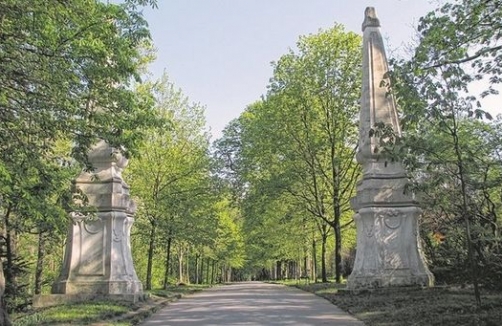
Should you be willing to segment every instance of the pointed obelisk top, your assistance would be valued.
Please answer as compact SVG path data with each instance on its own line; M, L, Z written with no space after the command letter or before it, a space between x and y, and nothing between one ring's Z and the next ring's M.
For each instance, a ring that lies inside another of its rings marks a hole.
M364 31L366 27L380 27L380 22L377 16L376 11L374 7L367 7L365 10L365 18L362 25L362 31Z
M382 154L379 149L379 140L375 137L370 137L370 131L378 124L383 124L386 126L391 126L396 134L400 134L400 129L395 100L382 83L388 83L388 64L385 52L384 44L380 30L380 22L377 17L375 8L371 7L367 7L365 11L365 17L362 25L363 29L362 87L360 118L360 123L359 127L360 135L358 161L362 164L365 171L368 172L372 169L377 169L378 164L384 164L385 160L381 159Z

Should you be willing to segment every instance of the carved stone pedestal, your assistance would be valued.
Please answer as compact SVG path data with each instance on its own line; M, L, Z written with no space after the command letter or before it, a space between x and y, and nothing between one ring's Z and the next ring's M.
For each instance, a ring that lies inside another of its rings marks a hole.
M433 277L427 268L422 256L419 243L417 220L421 212L417 206L389 207L382 206L380 207L360 207L354 217L357 229L357 251L353 271L348 280L348 289L363 289L396 286L433 286Z
M89 159L95 169L92 173L83 172L76 180L75 185L87 196L90 206L95 208L97 212L84 215L79 213L72 213L72 220L69 230L63 266L59 279L53 284L52 293L78 297L110 297L135 301L143 297L143 290L142 285L137 276L133 265L130 242L130 232L134 219L135 205L129 197L129 186L122 180L121 172L127 164L127 160L104 141L100 141L90 152Z

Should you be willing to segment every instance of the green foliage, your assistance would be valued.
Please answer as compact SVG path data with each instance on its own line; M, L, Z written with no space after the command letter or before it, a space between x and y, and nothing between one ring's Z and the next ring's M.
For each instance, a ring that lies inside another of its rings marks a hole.
M302 211L298 209L298 205L293 204L291 196L284 194L275 200L271 199L272 195L258 191L249 194L244 204L243 213L245 217L243 227L246 246L247 268L252 274L257 274L262 269L270 264L274 264L277 260L294 261L300 261L305 253L308 249L312 236L312 225L300 217L303 216Z
M243 267L245 255L244 250L243 234L242 233L239 212L238 208L232 207L229 199L223 199L215 204L215 211L217 212L218 220L218 224L214 246L212 246L216 260L232 268L239 268Z
M501 2L497 0L490 1L470 0L459 0L446 3L438 10L429 13L421 19L418 28L421 35L420 43L415 55L417 63L427 63L421 67L431 66L436 67L444 67L449 66L445 72L449 74L457 74L456 69L462 70L461 65L465 63L467 67L472 68L470 76L464 76L465 80L469 82L474 80L487 78L491 84L496 84L501 81L499 77L502 71L500 64L502 49L501 41L502 36L497 32L502 26L502 15ZM483 94L487 95L492 91L488 90Z
M396 140L388 150L398 152L414 173L415 190L423 202L424 214L422 225L425 248L440 282L473 282L478 303L480 304L478 284L491 287L501 287L500 221L498 217L501 212L500 188L502 165L500 159L500 121L486 122L481 119L492 120L491 115L486 112L480 99L496 92L492 86L499 83L501 52L499 27L502 10L500 1L465 0L446 3L439 10L430 13L421 19L419 26L420 38L411 60L394 62L392 74L393 80L391 88L403 110L404 138ZM473 92L475 82L485 80L487 86L479 95Z
M191 104L181 91L172 84L165 73L160 81L151 84L156 104L156 116L159 121L164 121L163 125L145 130L146 137L140 144L139 148L141 155L132 159L129 167L125 172L125 177L130 181L132 192L138 203L137 221L134 228L135 242L141 252L138 260L147 259L146 264L140 264L147 270L139 269L140 275L145 275L147 289L153 288L152 280L169 282L168 274L173 276L174 265L171 260L175 254L180 265L186 252L208 246L216 237L217 217L212 205L216 200L210 173L211 164L208 150L209 144L208 135L205 129L204 108L197 104ZM162 265L154 263L154 257L163 256ZM182 282L183 275L179 274L176 279ZM144 254L145 248L148 253L147 258ZM178 271L183 269L178 265Z
M3 212L23 217L15 223L35 222L33 226L15 225L21 227L61 228L63 217L72 199L64 196L69 193L70 181L79 169L72 159L85 163L87 150L98 138L104 138L116 147L134 151L140 128L148 122L150 101L148 96L140 96L129 87L133 80L138 79L141 59L140 47L149 39L146 23L139 13L128 6L109 4L98 1L74 1L69 5L56 1L42 3L38 1L22 2L9 0L0 2L1 21L0 32L2 40L0 55L3 63L0 69L0 110L2 115L0 159L0 180Z
M154 123L150 109L153 103L150 94L135 91L133 85L139 82L140 72L147 61L143 55L143 49L148 48L150 39L147 25L137 6L143 4L155 5L155 1L129 1L123 5L95 0L61 1L31 1L1 0L0 6L0 112L2 123L0 127L0 210L4 242L6 282L12 285L21 284L15 269L15 261L25 260L29 250L18 247L18 238L29 233L51 233L49 242L52 246L64 237L68 211L73 209L71 181L83 167L90 168L86 156L89 149L98 139L104 139L127 155L134 154L137 142L141 139L143 127ZM16 290L9 294L17 296L21 293Z
M57 1L42 3L35 1L22 2L10 0L0 2L2 17L2 65L0 81L1 89L0 96L3 115L2 143L21 148L27 155L34 151L34 158L57 138L68 134L75 142L74 156L83 159L87 150L95 141L97 137L104 138L114 145L123 145L130 150L136 137L132 131L139 129L140 124L133 125L130 119L141 117L145 104L128 86L133 79L139 79L138 72L141 55L139 48L149 37L146 21L129 6L106 3L99 1L73 1L70 6Z
M360 89L360 37L353 33L346 33L339 24L331 29L299 38L296 51L292 50L273 64L274 74L268 87L267 96L247 108L238 119L230 123L224 131L224 137L216 142L216 153L221 165L220 170L237 193L236 200L241 201L244 215L244 226L248 250L247 257L254 257L249 263L254 268L263 267L275 260L290 259L300 260L310 249L312 241L319 237L323 247L333 227L335 231L336 269L340 275L341 258L340 253L342 240L341 226L351 220L349 200L353 195L355 184L359 171L354 158L357 144L357 128L356 119Z

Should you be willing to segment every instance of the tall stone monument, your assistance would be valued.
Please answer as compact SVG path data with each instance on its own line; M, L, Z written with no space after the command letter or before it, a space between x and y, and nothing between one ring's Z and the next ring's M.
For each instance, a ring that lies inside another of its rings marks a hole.
M129 196L129 186L123 181L121 173L127 164L127 159L117 152L104 141L100 141L89 153L89 161L95 169L91 172L82 172L74 184L87 196L90 205L97 210L92 216L76 213L72 214L73 223L69 227L68 237L61 275L53 286L52 293L65 295L62 300L66 300L70 297L102 297L124 299L135 301L143 297L142 285L136 274L132 259L130 241L130 231L134 220L133 215L136 208Z
M408 181L405 169L401 163L389 160L377 148L379 141L376 137L370 137L370 130L378 123L392 126L394 132L400 134L400 127L394 98L388 95L386 88L381 86L389 67L380 30L380 23L374 8L368 7L365 11L365 18L362 26L363 34L363 78L359 132L359 147L356 160L362 165L363 175L357 186L357 194L350 204L356 213L354 217L357 229L357 251L353 270L348 279L348 288L353 290L364 288L419 285L432 286L433 278L424 261L420 247L418 229L418 218L421 212L413 197L404 191Z

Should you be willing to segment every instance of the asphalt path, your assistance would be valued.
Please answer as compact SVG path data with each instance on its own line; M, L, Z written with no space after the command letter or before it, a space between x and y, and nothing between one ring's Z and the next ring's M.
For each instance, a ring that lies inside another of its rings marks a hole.
M286 286L256 282L246 282L214 287L184 298L167 306L153 315L141 325L146 326L158 326L162 325L183 326L260 325L290 325L307 326L322 325L345 326L363 326L362 322L344 312L326 300L310 293Z

